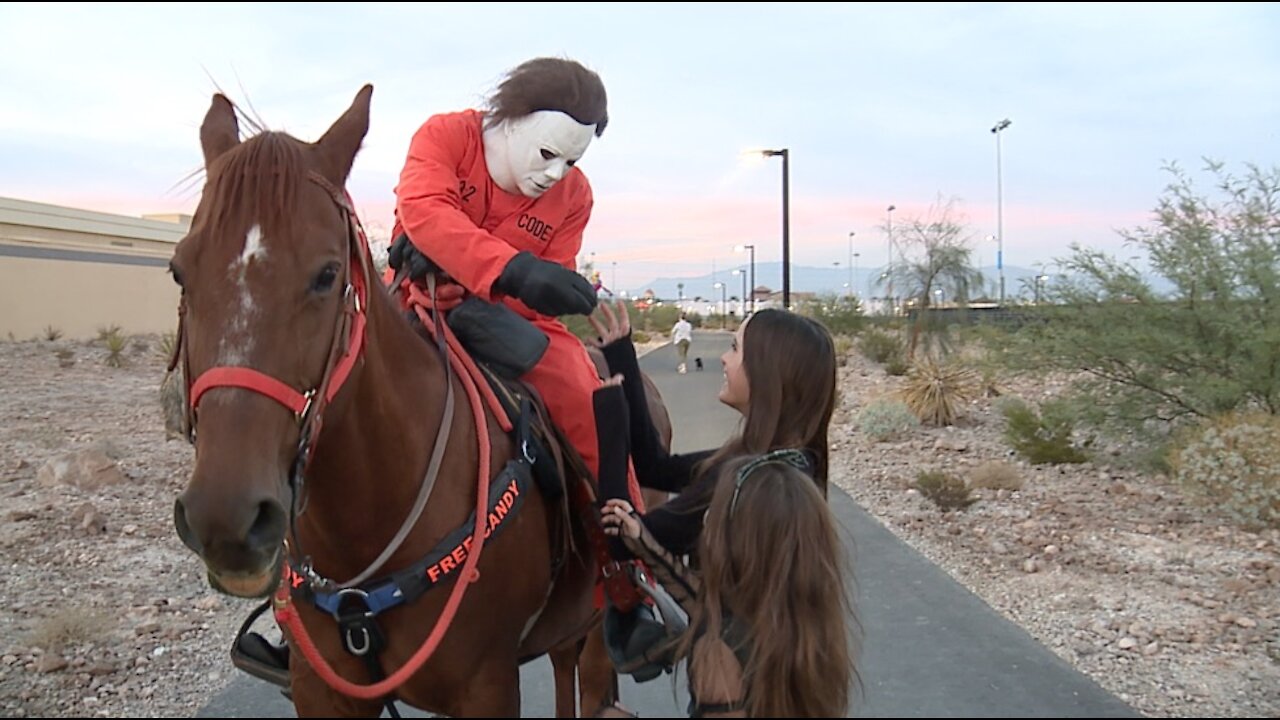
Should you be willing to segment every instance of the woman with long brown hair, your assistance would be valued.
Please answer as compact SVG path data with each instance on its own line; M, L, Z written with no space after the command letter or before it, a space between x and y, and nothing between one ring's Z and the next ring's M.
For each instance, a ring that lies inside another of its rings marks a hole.
M622 537L625 553L642 560L689 614L692 624L681 645L688 654L695 715L739 712L762 716L843 714L856 673L845 628L851 606L844 586L842 552L825 500L828 468L828 428L835 401L836 367L834 345L827 329L810 318L779 310L761 310L740 326L722 360L725 378L718 399L743 414L740 432L717 450L671 455L663 450L644 407L643 388L624 304L615 312L605 304L600 319L590 318L615 378L594 394L600 436L602 519L607 533ZM640 485L680 493L669 502L640 516L624 498L622 480L628 445ZM652 638L610 638L612 656L655 655ZM684 554L707 574L701 579L679 558Z
M826 496L829 454L827 432L835 402L836 368L834 344L828 330L815 320L788 311L768 309L752 314L736 331L730 350L721 356L725 380L718 399L743 415L740 432L720 448L683 454L666 453L647 413L642 381L624 302L619 302L617 311L602 303L600 317L589 317L600 338L599 343L612 372L620 375L629 413L631 455L639 485L680 494L642 516L645 525L661 545L677 555L694 553L719 470L729 458L784 449L802 450L807 463L805 471L822 494ZM620 489L611 489L602 472L601 488L604 498L626 498ZM605 505L604 512L630 513L631 505L625 501ZM610 417L597 408L597 423Z
M840 717L845 714L856 672L847 619L851 614L842 546L827 503L802 470L808 461L799 450L782 450L726 462L718 479L699 544L702 571L697 576L657 544L636 514L610 513L607 522L637 556L650 562L663 583L689 615L690 624L674 655L688 659L691 717Z

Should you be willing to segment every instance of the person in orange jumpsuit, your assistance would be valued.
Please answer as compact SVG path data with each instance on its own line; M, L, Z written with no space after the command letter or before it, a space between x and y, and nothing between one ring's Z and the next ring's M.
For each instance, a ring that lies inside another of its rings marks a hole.
M541 393L551 415L597 478L599 474L598 443L592 396L601 383L581 341L564 327L557 316L592 313L596 305L596 292L591 283L574 270L594 201L588 177L576 166L593 139L603 133L608 122L606 91L598 75L572 60L538 57L510 70L488 101L486 109L437 114L429 118L414 134L396 190L396 215L389 258L393 268L419 278L433 263L470 293L486 301L504 303L530 321L550 339L544 355L523 378ZM633 501L641 497L632 471L628 483Z

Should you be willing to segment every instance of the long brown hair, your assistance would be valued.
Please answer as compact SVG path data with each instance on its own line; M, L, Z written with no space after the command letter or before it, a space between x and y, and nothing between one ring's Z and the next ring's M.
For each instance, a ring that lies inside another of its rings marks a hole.
M852 602L846 584L846 560L833 517L823 497L803 472L785 463L751 458L728 463L718 480L701 539L702 589L690 614L690 628L682 642L689 658L690 686L703 689L701 701L740 700L749 717L844 717L857 674L851 635ZM716 638L739 644L734 650L742 660L741 695L734 697L735 676L726 662L725 647ZM731 621L736 630L723 634Z
M817 462L814 480L825 498L827 490L829 448L827 434L836 399L836 361L834 345L829 331L816 320L784 310L764 309L750 316L743 333L743 367L747 377L749 397L741 432L701 465L700 471L707 472L731 457L762 453L782 448L803 448L809 451Z

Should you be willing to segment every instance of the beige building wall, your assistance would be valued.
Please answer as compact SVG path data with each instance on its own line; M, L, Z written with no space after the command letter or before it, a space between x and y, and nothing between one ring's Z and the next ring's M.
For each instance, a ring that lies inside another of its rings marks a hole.
M175 245L185 234L190 218L175 215L164 219L136 218L85 211L0 197L0 336L22 339L43 336L47 327L60 331L65 338L96 338L99 329L117 325L127 334L168 332L176 328L178 290L166 270Z

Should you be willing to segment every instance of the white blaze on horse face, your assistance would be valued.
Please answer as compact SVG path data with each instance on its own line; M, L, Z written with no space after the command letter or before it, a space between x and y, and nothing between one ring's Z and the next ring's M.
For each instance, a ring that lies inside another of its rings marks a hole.
M242 252L229 268L228 277L237 285L239 302L222 337L220 345L220 364L231 366L247 364L253 345L253 336L249 329L250 321L256 312L251 290L247 281L247 272L251 262L264 260L267 254L260 227L255 225L248 231Z

